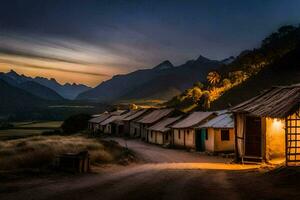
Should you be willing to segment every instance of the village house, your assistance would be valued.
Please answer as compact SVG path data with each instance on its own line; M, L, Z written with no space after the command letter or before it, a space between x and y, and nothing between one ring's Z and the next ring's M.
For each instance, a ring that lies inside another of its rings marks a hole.
M136 122L136 121L140 119L145 115L151 111L153 109L140 109L142 110L137 110L136 113L123 119L124 127L124 134L125 136L129 136L134 138L135 137L140 137L141 133L140 132L140 124Z
M100 129L100 123L102 122L111 116L108 112L104 112L104 113L97 115L97 117L95 117L89 120L88 123L88 129L92 131L94 133L98 132Z
M109 113L109 117L104 120L100 123L99 124L99 130L102 132L106 133L110 133L111 131L111 126L109 124L113 121L119 118L117 117L128 112L127 110L117 110Z
M118 135L120 136L124 136L127 131L128 127L127 128L128 124L127 121L124 120L128 117L130 117L138 112L138 110L131 110L126 113L118 116L113 119L113 121L112 121L108 124L109 128L112 131L109 133Z
M148 128L159 121L173 114L175 110L176 109L170 108L165 108L163 109L157 109L152 111L148 114L147 114L137 121L136 121L139 125L139 130L141 134L141 139L147 141L148 137Z
M211 119L205 123L195 128L200 131L201 136L199 142L196 142L196 149L201 150L199 151L214 152L234 152L235 144L234 125L234 121L232 113L228 113L227 111L223 111L221 112L217 112L218 114L219 115Z
M175 147L179 147L183 148L200 150L202 149L196 149L197 145L195 144L201 142L201 131L196 132L195 127L199 126L201 124L206 122L217 115L213 112L193 112L185 118L174 124L171 127L173 131L173 142L172 142Z
M179 116L175 117L172 117L166 118L158 122L152 126L151 125L148 129L149 131L148 138L148 142L151 143L162 145L171 145L172 141L172 132L170 127L169 126L173 124L179 120L183 116Z
M251 99L232 108L235 118L236 151L237 159L243 161L263 161L269 163L279 163L286 162L287 165L300 164L300 84L296 85L281 87L274 87Z

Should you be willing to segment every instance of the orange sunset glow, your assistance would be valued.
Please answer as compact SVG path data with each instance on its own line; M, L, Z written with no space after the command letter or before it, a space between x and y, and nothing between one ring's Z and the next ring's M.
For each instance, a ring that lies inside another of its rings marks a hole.
M63 84L66 83L83 83L90 86L94 87L101 82L110 78L115 74L125 72L121 70L103 65L89 64L85 65L80 63L76 63L66 62L48 59L34 58L12 55L0 54L0 72L7 72L13 70L20 74L23 74L27 76L34 77L39 76L47 78L55 78L59 82Z
M18 73L33 77L40 76L47 78L54 78L61 83L81 83L93 87L117 74L123 74L133 70L137 67L144 64L140 61L131 59L127 56L122 54L117 54L112 50L103 48L100 46L76 40L51 37L27 36L11 34L0 34L1 43L0 48L6 49L0 53L0 72L6 72L12 70L16 71ZM119 48L128 51L130 50L125 47L119 46Z

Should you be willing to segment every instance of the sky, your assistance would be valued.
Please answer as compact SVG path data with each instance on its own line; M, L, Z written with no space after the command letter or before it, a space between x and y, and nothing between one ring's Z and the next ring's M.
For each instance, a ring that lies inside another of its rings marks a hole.
M110 79L114 75L127 73L138 69L151 68L165 60L169 60L176 66L202 55L211 59L221 60L230 56L235 56L245 49L251 49L259 46L262 39L281 26L289 24L296 25L300 24L300 0L254 0L250 1L216 0L198 1L186 0L160 0L156 1L130 0L125 1L101 0L1 0L0 5L0 71L6 72L11 69L30 76L37 76L52 77L63 83L69 82L82 83L91 86L95 86L104 80Z

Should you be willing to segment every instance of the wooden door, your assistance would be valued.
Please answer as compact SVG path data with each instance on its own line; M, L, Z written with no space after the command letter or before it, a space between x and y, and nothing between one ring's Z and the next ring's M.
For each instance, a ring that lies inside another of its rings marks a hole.
M204 151L205 149L205 137L207 130L208 129L197 129L196 132L195 142L196 146L196 151Z
M262 157L262 150L261 152L262 140L261 122L261 118L257 117L253 117L247 116L246 119L246 124L245 143L245 156Z

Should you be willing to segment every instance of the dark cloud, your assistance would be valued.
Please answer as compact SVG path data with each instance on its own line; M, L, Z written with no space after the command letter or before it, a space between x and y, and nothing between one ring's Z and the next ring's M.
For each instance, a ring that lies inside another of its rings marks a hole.
M189 59L197 58L200 54L213 59L220 59L237 54L244 49L256 47L265 36L283 24L292 24L300 22L300 1L293 0L289 1L262 1L258 0L248 1L219 0L209 1L182 1L172 0L132 1L62 0L2 0L0 8L0 33L7 34L16 34L18 37L11 37L9 42L16 41L17 46L10 46L9 43L0 42L0 48L7 51L35 56L61 60L69 62L79 63L106 65L112 68L123 68L123 71L131 71L138 68L150 67L155 65L163 60L168 59L178 65ZM26 43L20 39L20 35L25 35L27 39Z

